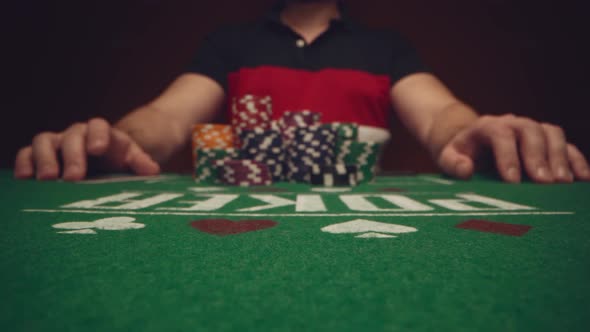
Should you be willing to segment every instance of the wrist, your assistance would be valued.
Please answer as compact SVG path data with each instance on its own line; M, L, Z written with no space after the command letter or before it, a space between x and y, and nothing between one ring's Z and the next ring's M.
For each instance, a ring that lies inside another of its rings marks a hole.
M447 144L463 130L471 126L479 117L475 111L468 106L460 102L456 102L442 110L435 118L432 124L427 137L427 147L433 159L437 160L441 152Z

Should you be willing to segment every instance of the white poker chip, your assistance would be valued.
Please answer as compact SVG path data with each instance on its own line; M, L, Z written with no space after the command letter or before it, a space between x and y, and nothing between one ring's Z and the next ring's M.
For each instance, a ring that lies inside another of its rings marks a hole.
M391 133L387 129L376 127L371 126L359 125L358 128L358 141L363 142L374 142L384 144L388 142L391 138Z

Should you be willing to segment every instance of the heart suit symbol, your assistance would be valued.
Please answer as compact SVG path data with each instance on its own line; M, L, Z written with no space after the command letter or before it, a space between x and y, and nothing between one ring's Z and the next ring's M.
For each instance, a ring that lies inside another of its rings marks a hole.
M206 233L222 236L231 235L261 230L274 227L277 223L270 220L249 220L233 221L225 219L204 219L191 222L192 227Z

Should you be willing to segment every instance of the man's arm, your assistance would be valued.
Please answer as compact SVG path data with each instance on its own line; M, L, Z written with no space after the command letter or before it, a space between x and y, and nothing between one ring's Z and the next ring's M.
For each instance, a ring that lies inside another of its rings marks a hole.
M190 136L193 124L211 121L223 103L224 91L218 83L205 76L191 73L182 75L175 80L161 95L148 104L132 112L116 123L115 127L126 133L132 138L158 163L162 163L168 160L187 140Z
M509 182L520 182L522 168L536 182L570 182L575 177L582 180L590 180L590 167L581 152L574 146L566 141L563 131L556 126L513 115L495 116L478 116L474 110L460 101L432 74L420 73L407 76L395 84L390 91L392 103L401 120L429 151L442 170L450 175L462 178L468 178L473 174L477 157L489 147L493 152L497 169L503 179Z
M143 175L155 174L159 172L159 163L165 162L173 153L181 147L190 136L191 126L195 123L208 121L213 118L222 103L224 96L223 89L219 84L207 77L195 74L184 74L177 79L155 100L127 115L114 126L110 126L105 120L96 118L84 123L77 123L61 132L44 132L35 136L31 145L21 149L16 156L14 173L16 178L29 178L35 176L41 180L57 179L63 169L63 178L67 180L80 180L86 176L88 168L88 157L95 157L103 170L114 171L130 170ZM59 164L59 155L64 163Z

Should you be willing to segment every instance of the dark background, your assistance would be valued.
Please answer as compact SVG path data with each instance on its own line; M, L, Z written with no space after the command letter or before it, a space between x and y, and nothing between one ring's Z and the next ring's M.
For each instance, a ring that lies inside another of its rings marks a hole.
M214 0L210 1L132 0L90 2L22 0L4 7L3 31L9 34L3 39L4 91L0 138L0 167L12 167L14 156L19 147L29 144L34 134L44 130L59 131L74 122L98 115L114 122L134 108L149 101L160 93L183 69L193 56L206 33L225 23L251 20L266 12L275 0ZM589 27L587 12L580 1L484 0L349 0L350 17L371 26L395 28L410 39L424 60L455 94L482 113L514 113L558 124L566 129L569 139L590 156L587 97L590 86L587 79L590 68L587 46ZM394 146L385 163L387 169L426 171L435 170L428 156L399 125L394 125Z

